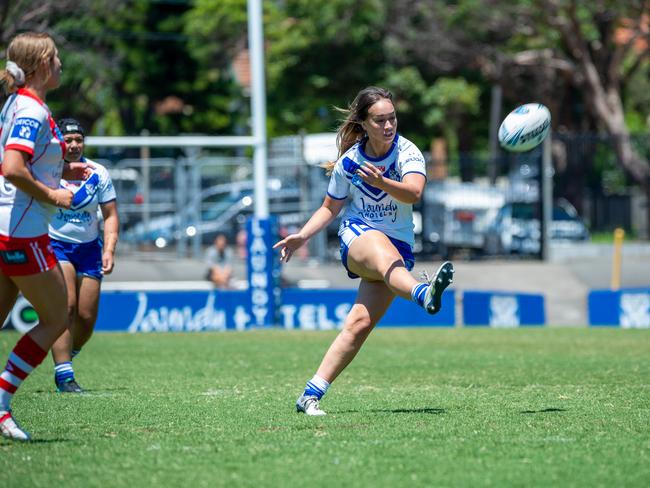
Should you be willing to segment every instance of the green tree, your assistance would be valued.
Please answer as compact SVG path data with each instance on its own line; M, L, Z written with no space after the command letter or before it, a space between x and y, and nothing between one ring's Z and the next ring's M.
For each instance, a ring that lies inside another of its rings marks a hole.
M486 80L503 86L508 101L514 104L536 99L550 106L553 113L559 115L559 123L570 129L584 129L583 121L590 122L587 128L595 127L612 138L619 165L650 195L650 164L634 147L626 121L624 96L632 92L626 89L637 73L647 80L650 45L649 17L650 3L645 0L579 2L575 0L467 0L451 3L440 0L395 0L391 3L393 15L402 14L390 27L389 41L394 57L406 58L434 72L457 74L472 70L480 72ZM570 110L581 105L587 108L583 114Z

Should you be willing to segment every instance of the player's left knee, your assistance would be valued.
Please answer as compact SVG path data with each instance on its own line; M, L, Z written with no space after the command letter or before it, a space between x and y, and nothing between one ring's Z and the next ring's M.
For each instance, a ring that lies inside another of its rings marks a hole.
M77 322L84 328L88 328L93 326L96 319L95 315L92 312L78 311L78 314L76 318Z
M345 330L351 334L355 337L365 337L372 329L374 325L371 320L369 316L358 316L350 319L344 326Z

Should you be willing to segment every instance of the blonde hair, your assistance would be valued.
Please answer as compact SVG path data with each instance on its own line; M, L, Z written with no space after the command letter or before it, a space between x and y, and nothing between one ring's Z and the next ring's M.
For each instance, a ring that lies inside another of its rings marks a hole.
M361 124L368 117L369 109L377 102L382 99L387 99L393 102L393 96L391 92L382 88L371 86L365 88L359 92L347 110L335 107L335 109L347 115L346 116L337 130L337 143L338 153L337 160L349 149L365 135L365 131ZM330 176L337 161L330 161L321 165L326 171L326 175Z
M19 87L29 82L44 62L48 63L53 59L57 52L55 43L51 36L46 33L26 32L15 36L9 45L6 52L6 60L14 63L24 72L24 81L22 84L9 70L5 69L0 70L0 82L5 85L5 92L9 94L15 92Z

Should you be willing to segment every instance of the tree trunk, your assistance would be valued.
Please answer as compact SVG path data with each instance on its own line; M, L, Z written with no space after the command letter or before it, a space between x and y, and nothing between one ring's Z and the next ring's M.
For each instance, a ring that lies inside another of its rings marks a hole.
M650 184L650 166L646 160L636 151L632 145L630 134L624 119L624 108L620 97L620 93L616 90L610 90L606 94L602 89L591 93L594 93L593 105L597 117L605 127L608 133L612 138L615 152L620 164L632 177L638 184L644 187Z
M645 212L646 222L645 231L645 235L641 236L642 238L650 240L650 184L643 186L646 199L645 200Z

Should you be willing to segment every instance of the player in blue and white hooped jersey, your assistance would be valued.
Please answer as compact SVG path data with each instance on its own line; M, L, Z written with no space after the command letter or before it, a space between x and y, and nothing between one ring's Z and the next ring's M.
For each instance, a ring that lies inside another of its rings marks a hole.
M65 140L67 149L65 159L69 162L85 162L92 171L86 179L73 181L62 179L60 184L74 193L70 209L58 209L50 222L49 231L52 246L63 271L68 293L68 309L71 316L71 325L52 346L52 354L55 365L55 383L59 392L79 393L83 391L76 381L72 361L91 337L97 317L101 282L104 275L112 272L114 265L114 252L118 241L119 223L114 186L108 172L105 167L84 157L84 130L80 123L74 119L67 118L58 121L58 126ZM102 214L104 222L103 239L100 238L98 211Z
M415 145L397 133L397 119L391 93L381 88L369 87L360 91L351 105L337 135L339 159L327 166L331 176L325 201L299 232L288 236L273 247L280 248L281 261L288 261L293 253L319 231L327 227L341 211L349 199L349 204L339 229L342 262L351 278L361 278L356 300L345 321L343 328L326 353L317 371L296 403L297 411L310 415L326 415L320 408L320 401L330 385L354 358L370 333L385 313L396 295L412 300L432 314L439 312L443 290L453 281L453 264L448 262L443 263L432 278L421 284L409 273L414 264L412 249L414 241L412 207L421 197L426 181L425 160Z

